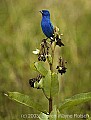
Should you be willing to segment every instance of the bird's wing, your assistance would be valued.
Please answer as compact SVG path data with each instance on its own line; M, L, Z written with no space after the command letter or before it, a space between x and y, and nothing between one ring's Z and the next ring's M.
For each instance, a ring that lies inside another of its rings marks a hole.
M50 21L50 26L52 30L54 29L52 23Z

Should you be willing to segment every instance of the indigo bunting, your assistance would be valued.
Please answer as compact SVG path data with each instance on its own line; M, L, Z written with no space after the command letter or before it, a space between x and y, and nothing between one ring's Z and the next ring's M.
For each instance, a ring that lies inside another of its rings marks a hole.
M50 14L48 10L42 10L40 11L42 15L41 25L43 33L47 36L46 37L50 38L53 37L54 29L52 24L50 20Z
M53 42L54 33L56 32L54 32L56 28L54 28L50 20L50 12L47 10L42 10L40 11L42 15L41 26L43 32L46 36L46 37L51 39L52 40L51 43ZM60 36L58 33L56 36L56 42L55 40L56 44L56 45L60 46L60 47L65 45L61 42L61 40Z

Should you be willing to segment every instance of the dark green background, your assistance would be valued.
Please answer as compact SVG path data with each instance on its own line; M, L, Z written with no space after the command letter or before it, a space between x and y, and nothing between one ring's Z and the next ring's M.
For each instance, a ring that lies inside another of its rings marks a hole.
M41 17L39 10L48 9L51 13L51 19L54 25L59 27L61 31L64 35L62 40L66 46L62 48L57 47L56 50L55 59L59 56L63 56L67 61L67 73L61 77L59 76L60 81L61 79L61 83L60 92L61 100L64 100L64 98L70 97L73 95L83 92L87 92L91 91L91 1L89 0L32 0L0 0L0 93L1 91L0 98L0 120L18 120L22 119L20 114L30 114L37 113L39 112L31 108L26 107L10 100L3 95L3 91L17 91L29 95L42 104L47 107L48 101L43 95L42 91L30 88L28 81L31 78L35 77L37 74L32 67L33 62L37 61L37 56L31 52L40 46L41 40L46 37L42 33L40 25ZM82 114L86 113L90 114L91 108L91 103L87 103L79 106L66 111L67 114L82 113ZM56 66L56 61L55 64Z

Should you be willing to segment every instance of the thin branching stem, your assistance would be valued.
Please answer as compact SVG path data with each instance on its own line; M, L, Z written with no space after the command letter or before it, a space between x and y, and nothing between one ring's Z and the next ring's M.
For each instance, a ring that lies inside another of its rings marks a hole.
M55 47L56 45L54 41L53 44L51 46L51 53L52 61L53 62L49 63L51 74L52 76L53 71L53 67L54 55ZM52 109L52 100L53 102L51 94L51 90L50 89L50 93L49 104L49 115L51 113Z

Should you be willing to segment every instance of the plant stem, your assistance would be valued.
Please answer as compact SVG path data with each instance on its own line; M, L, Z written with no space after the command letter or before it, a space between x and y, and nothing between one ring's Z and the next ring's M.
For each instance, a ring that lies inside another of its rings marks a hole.
M53 64L54 58L54 54L56 43L54 42L51 47L51 51L52 51L51 55L52 59L52 63L50 65L50 69L52 73L53 71Z
M49 101L49 115L51 113L52 109L52 98L50 96Z
M52 53L51 54L52 59L52 63L49 63L50 67L51 75L52 77L53 69L53 65L54 57L55 45L56 47L55 43L55 41L53 45L52 43L51 49ZM49 104L49 115L51 113L52 109L52 100L51 91L50 89L50 93Z

